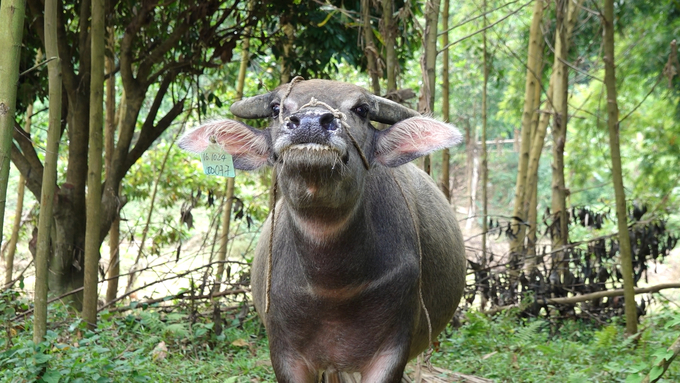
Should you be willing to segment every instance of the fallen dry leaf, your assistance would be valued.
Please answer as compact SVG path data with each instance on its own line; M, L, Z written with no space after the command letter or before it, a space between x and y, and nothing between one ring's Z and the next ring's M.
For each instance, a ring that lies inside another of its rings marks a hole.
M167 355L168 350L165 341L160 341L151 353L152 355L152 359L155 361L161 361L165 359Z
M249 343L245 340L240 338L238 339L237 339L231 343L232 346L241 347L248 347L249 345Z

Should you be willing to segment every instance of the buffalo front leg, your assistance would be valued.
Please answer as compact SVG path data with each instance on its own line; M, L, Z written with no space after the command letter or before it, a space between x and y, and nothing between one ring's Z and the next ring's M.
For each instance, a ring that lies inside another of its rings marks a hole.
M378 353L362 371L362 383L400 383L403 375L406 364L408 360L408 348L402 346L399 348L390 348Z
M313 370L303 357L290 352L283 351L270 348L271 359L273 368L278 382L281 383L316 383L318 378L318 374L316 370Z

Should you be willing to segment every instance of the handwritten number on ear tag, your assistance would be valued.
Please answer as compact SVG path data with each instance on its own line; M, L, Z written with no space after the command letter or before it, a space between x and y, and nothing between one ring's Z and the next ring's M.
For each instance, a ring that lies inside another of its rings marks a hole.
M232 156L225 151L222 147L215 143L210 143L206 150L200 154L203 166L204 172L207 175L226 177L235 177L235 173L234 169Z

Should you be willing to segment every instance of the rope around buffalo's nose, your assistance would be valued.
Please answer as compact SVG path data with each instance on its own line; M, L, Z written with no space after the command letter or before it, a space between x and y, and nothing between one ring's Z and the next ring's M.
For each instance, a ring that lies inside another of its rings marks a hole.
M417 218L414 209L409 201L403 188L393 171L390 172L393 178L404 199L413 223L416 239L419 261L419 275L418 279L419 301L425 315L428 327L428 345L432 345L432 326L430 316L425 304L422 292L422 271L423 261L419 227L417 223ZM274 181L272 189L274 203L272 207L272 220L269 241L268 267L267 272L265 313L269 313L270 303L270 296L272 280L273 258L273 243L275 227L277 192L277 185L276 166L273 171ZM312 107L321 106L329 110L334 117L340 121L346 133L359 154L365 168L369 170L370 166L365 154L352 135L350 131L350 127L347 121L347 116L342 112L332 107L328 104L311 97L310 101L299 108L298 110L308 107ZM279 121L281 125L291 120L289 117L283 118L283 107L285 99L289 96L295 84L304 80L302 76L296 76L288 85L287 89L282 98L280 103L281 107L279 114Z

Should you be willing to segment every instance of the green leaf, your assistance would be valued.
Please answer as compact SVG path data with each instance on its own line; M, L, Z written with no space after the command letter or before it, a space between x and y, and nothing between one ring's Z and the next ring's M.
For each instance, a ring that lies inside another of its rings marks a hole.
M670 360L670 358L674 355L673 351L666 349L658 349L651 355L655 358L653 364L656 365L664 361L665 360Z
M669 328L674 327L680 325L680 316L679 316L676 318L666 323L665 328L667 329L671 329Z
M640 373L634 373L636 374L631 374L626 378L625 383L639 383L644 379L644 375Z
M643 363L637 363L630 368L630 372L634 374L639 373L646 371L649 367L647 364Z
M36 364L41 364L45 363L51 359L51 355L49 355L40 353L34 355L34 359Z
M48 370L43 374L42 379L44 382L49 383L58 383L62 374L59 371L55 370Z
M373 29L373 33L375 37L380 43L381 45L385 45L383 38L381 34L378 30Z
M650 381L653 381L659 378L663 373L663 368L658 366L656 366L649 372Z

